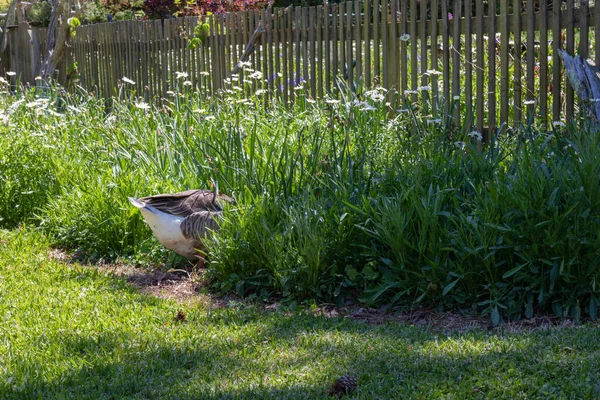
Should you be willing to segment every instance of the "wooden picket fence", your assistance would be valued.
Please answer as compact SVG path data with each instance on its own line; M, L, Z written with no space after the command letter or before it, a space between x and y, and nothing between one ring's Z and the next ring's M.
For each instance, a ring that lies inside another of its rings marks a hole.
M114 95L118 87L130 88L148 99L169 97L171 91L196 90L208 95L237 86L247 91L269 89L284 102L291 102L299 95L317 98L335 94L341 88L361 93L378 85L390 90L387 97L393 108L403 107L403 101L419 101L423 112L434 117L441 111L451 112L457 124L482 131L492 131L503 124L516 126L531 116L546 126L553 122L572 118L577 110L577 102L560 65L557 49L595 59L600 53L600 9L593 0L365 0L316 6L275 9L270 14L263 11L248 11L210 17L202 21L195 17L148 21L124 21L77 27L71 42L70 62L77 62L81 86L104 96ZM257 41L249 58L249 66L230 82L230 73L244 52L252 33L262 24L266 29ZM209 34L193 48L195 29L199 23L209 23ZM9 46L15 55L14 44L24 35L13 29ZM255 71L262 72L262 79L257 81ZM27 65L22 60L14 63L10 65ZM124 83L124 79L134 81L135 85ZM17 71L25 74L24 66Z

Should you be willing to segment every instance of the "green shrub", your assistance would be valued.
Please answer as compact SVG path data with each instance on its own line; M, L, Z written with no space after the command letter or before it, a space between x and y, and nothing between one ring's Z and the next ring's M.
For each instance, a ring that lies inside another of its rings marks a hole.
M47 27L50 21L52 11L52 7L49 1L45 0L41 0L34 2L27 14L27 18L31 26Z

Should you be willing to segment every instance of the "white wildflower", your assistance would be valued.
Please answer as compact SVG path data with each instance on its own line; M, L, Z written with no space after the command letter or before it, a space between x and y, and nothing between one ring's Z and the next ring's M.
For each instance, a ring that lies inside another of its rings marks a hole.
M431 119L427 120L427 123L430 124L435 124L440 123L443 121L439 118L435 119Z
M8 81L2 77L0 77L0 83L4 84L8 84Z
M247 67L251 67L251 62L247 61L240 61L239 63L240 67L244 68Z
M167 95L174 96L177 94L173 91L167 91L167 93L166 91Z
M125 83L133 85L135 85L135 82L132 80L124 76L123 78L122 76L122 81Z
M425 86L419 86L417 89L417 91L427 91L431 90L431 86L427 85Z
M324 101L328 104L339 104L340 102L340 100L332 99L327 99Z
M527 105L531 105L535 104L535 101L533 100L525 100L523 104L527 106Z
M205 120L210 121L212 121L216 119L217 118L213 115L208 115L210 116L206 116L205 119Z
M210 74L210 73L206 71L202 71L201 70L200 75L205 76L209 76Z
M418 91L416 90L405 90L404 93L405 97L407 95L414 94L418 94Z
M306 98L306 102L312 104L316 103L316 100L315 100L311 98Z
M11 76L15 76L16 74L16 72L10 71L9 71L5 73L7 74L5 75Z
M147 110L151 108L149 104L145 102L141 101L135 103L135 107L140 109Z
M473 131L469 133L469 136L472 138L476 138L478 142L479 141L482 141L483 138L481 133L476 131Z
M256 96L259 96L265 94L267 91L264 89L258 89L255 93Z
M293 90L296 91L303 90L304 88L302 84L299 85L294 87Z
M455 95L454 97L453 95L453 100L457 101L460 100L460 96L459 95Z
M255 71L249 75L250 80L251 79L255 79L258 80L262 79L263 75L262 72L258 71Z
M441 75L442 73L442 72L435 70L431 69L426 71L426 75Z
M410 40L410 35L408 33L404 33L406 34L403 34L400 38L401 41L405 41L405 42L409 40Z
M232 90L237 91L242 91L243 89L239 86L232 86Z
M183 84L185 86L192 86L192 82L188 80L186 81L184 81Z
M564 122L560 121L553 121L553 123L552 124L554 128L560 127L564 127L566 126Z
M465 142L457 141L458 142L454 142L454 146L462 150L463 149L465 148L466 144Z
M180 79L189 77L187 72L180 72L176 71L175 73L176 77L176 79Z
M369 104L365 105L364 107L360 108L360 111L373 111L378 109L374 107Z
M195 113L203 114L206 113L206 109L196 109L192 111Z

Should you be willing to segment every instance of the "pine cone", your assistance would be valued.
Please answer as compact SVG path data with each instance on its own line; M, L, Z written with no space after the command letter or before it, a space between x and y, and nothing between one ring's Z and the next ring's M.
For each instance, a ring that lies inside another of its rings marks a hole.
M352 376L346 375L338 378L328 392L329 396L335 396L340 397L344 395L348 395L355 391L357 387L357 379Z

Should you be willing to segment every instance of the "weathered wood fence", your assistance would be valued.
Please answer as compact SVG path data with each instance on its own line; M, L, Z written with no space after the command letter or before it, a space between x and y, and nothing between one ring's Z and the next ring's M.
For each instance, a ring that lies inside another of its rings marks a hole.
M350 89L361 91L379 85L392 91L386 98L399 108L403 99L424 101L424 111L433 115L441 106L452 110L454 118L481 131L486 127L492 130L502 124L517 125L535 112L536 120L545 124L573 117L578 103L566 81L557 52L560 48L595 59L600 55L600 7L587 0L365 0L319 6L276 9L268 14L264 11L248 11L207 18L209 35L195 47L191 46L199 20L193 17L151 21L125 21L77 27L71 42L70 63L77 62L81 86L105 96L113 95L124 78L134 81L137 93L149 97L167 97L170 90L194 89L208 94L231 85L253 90L264 87L272 90L285 101L291 101L300 94L316 98L335 92L339 81L345 81ZM23 80L31 82L39 61L25 43L43 48L44 31L22 27L9 31L10 68L22 74ZM250 66L230 83L225 83L255 30L262 23L266 27L249 58ZM262 80L250 79L253 71L262 71Z

